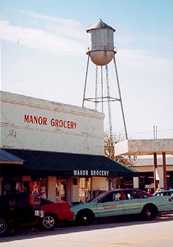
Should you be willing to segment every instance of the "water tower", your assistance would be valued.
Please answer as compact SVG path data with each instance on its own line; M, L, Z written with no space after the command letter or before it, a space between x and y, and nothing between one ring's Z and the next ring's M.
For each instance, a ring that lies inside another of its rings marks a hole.
M86 69L85 82L84 87L82 107L86 107L87 102L93 103L97 111L100 104L101 110L103 113L105 109L104 104L107 104L107 109L109 126L110 148L111 149L110 153L114 154L114 148L112 136L112 127L111 104L113 102L119 102L120 104L121 111L123 123L125 138L128 139L127 131L124 112L118 75L116 62L115 58L116 52L114 48L114 35L115 29L105 23L100 19L96 24L90 27L87 31L91 36L91 47L87 53L88 57ZM94 96L89 97L87 89L88 79L88 72L90 59L95 66L95 77ZM111 87L109 77L109 73L108 66L113 61L114 73L116 84L115 82L112 88ZM118 97L112 96L113 95L118 95Z

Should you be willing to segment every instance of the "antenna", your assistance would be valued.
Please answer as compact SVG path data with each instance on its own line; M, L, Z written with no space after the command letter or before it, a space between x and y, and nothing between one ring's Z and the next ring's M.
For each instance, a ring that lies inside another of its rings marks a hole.
M157 140L158 138L158 126L157 125L153 125L153 136L154 140Z

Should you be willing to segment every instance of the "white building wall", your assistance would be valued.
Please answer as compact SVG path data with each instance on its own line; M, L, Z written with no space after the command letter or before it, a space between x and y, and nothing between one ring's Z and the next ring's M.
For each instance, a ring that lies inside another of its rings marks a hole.
M125 154L132 155L151 155L155 153L160 154L161 154L164 152L167 154L172 154L173 152L173 138L162 138L164 139L160 139L152 140L154 139L148 140L150 139L132 140L127 140L117 143L115 147L116 153L116 155L121 155Z
M62 104L48 101L0 91L0 105L1 109L0 116L0 147L6 148L25 149L29 150L52 151L73 153L92 154L104 154L104 132L103 125L104 115L95 111L84 109L80 107ZM60 126L54 126L56 122Z

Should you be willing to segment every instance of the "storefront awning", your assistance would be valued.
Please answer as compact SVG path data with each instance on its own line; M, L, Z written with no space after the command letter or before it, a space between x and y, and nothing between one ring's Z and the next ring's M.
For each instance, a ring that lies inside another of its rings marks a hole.
M47 175L51 175L74 176L103 176L101 177L110 176L135 176L137 173L115 161L113 161L104 156L98 155L75 154L69 153L50 152L40 151L17 150L11 149L7 151L25 161L23 167L31 171L39 173L44 173Z
M18 157L15 155L11 154L11 153L4 150L0 149L0 164L23 164L23 160Z

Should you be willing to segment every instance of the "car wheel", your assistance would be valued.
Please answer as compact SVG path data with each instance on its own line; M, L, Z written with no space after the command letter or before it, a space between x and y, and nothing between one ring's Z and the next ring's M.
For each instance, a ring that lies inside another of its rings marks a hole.
M42 227L47 230L52 230L54 228L56 224L56 220L54 216L50 215L45 215L42 220Z
M0 236L1 236L5 235L8 231L8 225L6 220L2 218L0 218Z
M91 224L94 220L94 213L93 215L92 211L85 210L87 211L83 211L79 212L76 218L76 221L78 225L86 225Z
M156 218L158 213L158 211L156 207L152 205L149 205L145 206L142 212L142 218L144 218L146 220L152 220Z

